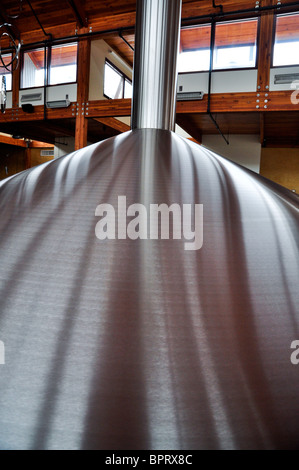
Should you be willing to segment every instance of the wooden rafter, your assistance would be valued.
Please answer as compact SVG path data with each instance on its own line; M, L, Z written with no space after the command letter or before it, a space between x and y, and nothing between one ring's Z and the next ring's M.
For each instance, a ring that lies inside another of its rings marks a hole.
M95 120L122 133L130 130L130 126L113 117L103 117L101 118L95 118Z
M11 25L11 27L7 27L8 30L11 35L14 39L20 39L20 32L16 25L14 23L12 19L8 17L7 12L1 2L0 5L0 20L1 18L3 23L7 23Z
M86 15L84 6L82 0L68 0L68 4L69 4L72 10L73 14L75 18L78 22L80 26L81 27L87 27L88 25L88 21Z
M26 141L22 139L16 139L9 136L0 134L0 144L6 144L21 147L26 147Z
M176 119L176 123L186 132L198 143L202 143L202 134L197 125L191 116L188 116L188 119L184 119L182 115L177 114Z

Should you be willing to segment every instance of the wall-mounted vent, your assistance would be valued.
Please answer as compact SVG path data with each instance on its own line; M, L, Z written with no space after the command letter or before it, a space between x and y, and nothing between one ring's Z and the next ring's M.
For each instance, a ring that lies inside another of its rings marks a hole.
M42 100L42 93L33 93L31 94L22 95L21 98L21 103L30 103L35 101L39 101Z
M66 99L65 100L47 101L47 108L62 108L69 107L71 103L70 100Z
M200 92L178 92L177 95L177 100L179 101L198 100L202 100L204 96L204 92Z
M276 74L274 77L274 84L290 84L295 81L299 81L299 73L293 73L289 74Z
M54 149L50 149L52 150L41 150L40 155L44 157L54 157Z

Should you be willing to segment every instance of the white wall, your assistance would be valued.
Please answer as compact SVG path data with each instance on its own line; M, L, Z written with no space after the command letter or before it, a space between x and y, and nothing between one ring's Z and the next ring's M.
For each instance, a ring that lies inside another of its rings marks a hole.
M116 119L128 125L129 126L131 126L131 117L127 116L123 116L125 117L116 117Z
M212 93L222 93L245 92L255 92L257 85L257 70L253 69L254 70L240 70L216 71L212 73L211 90ZM199 91L203 91L204 93L208 93L208 86L209 76L208 72L203 72L199 73L194 73L178 74L178 86L183 86L183 92Z
M191 135L187 133L184 129L179 126L180 125L175 124L175 133L176 133L181 136L185 138L191 138Z
M68 99L72 102L76 102L77 98L77 83L71 84L64 84L53 86L47 87L46 96L47 101L65 100L68 94ZM19 96L19 106L21 107L23 103L21 100L22 96L41 93L41 98L40 100L28 102L34 106L43 105L45 100L43 99L44 93L44 88L30 88L32 89L20 90Z
M232 135L228 138L230 143L228 146L226 143L220 134L218 135L202 135L202 144L211 150L249 169L259 173L260 167L261 147L259 135Z
M73 137L60 137L62 138L57 138L55 139L54 152L54 158L57 158L69 153L73 152L75 148L75 138Z
M8 108L12 108L12 91L8 91L10 92L7 92L7 98L6 107Z
M109 45L103 40L95 40L91 42L90 72L89 91L89 100L101 100L106 98L103 96L104 76L104 72L105 60L106 58L118 68L127 76L132 80L132 70L129 66L125 66L124 62L120 57L119 60L115 53Z
M63 85L51 86L47 88L47 101L50 101L63 100L67 99L72 102L76 102L77 98L77 83L72 83L74 84L67 84Z
M270 73L270 91L287 90L292 90L291 83L285 84L276 84L274 83L275 79L275 75L288 74L298 74L299 72L299 67L281 67L277 68L271 68ZM296 88L295 86L293 89Z

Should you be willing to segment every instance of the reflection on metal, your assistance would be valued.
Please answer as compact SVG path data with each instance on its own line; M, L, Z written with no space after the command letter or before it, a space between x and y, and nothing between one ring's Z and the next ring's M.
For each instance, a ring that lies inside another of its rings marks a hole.
M168 131L144 129L129 132L9 178L0 185L0 208L1 253L0 338L6 345L6 362L0 372L0 447L11 449L195 449L298 448L299 367L291 363L291 342L299 339L298 197L275 184ZM98 240L95 235L97 204L108 203L116 208L119 195L127 195L127 203L204 204L204 245L199 251L184 251L184 240Z
M135 70L133 124L134 130L9 178L0 184L0 262L0 339L5 345L5 362L0 375L0 449L7 449L270 449L298 447L299 373L291 359L293 341L299 338L298 287L299 203L296 195L213 153L172 133L175 92L174 80L175 58L180 10L178 1L146 0L139 2L138 16L146 30L136 38L136 50L147 51L147 58L140 57ZM95 229L98 219L94 214L99 204L110 204L116 211L119 197L125 195L127 207L138 202L147 208L152 204L204 204L204 244L199 251L185 251L185 239L131 239L118 232L118 239L97 240ZM175 40L165 41L156 16ZM158 61L152 63L147 47L150 43ZM153 86L161 74L162 80L157 92ZM148 12L152 26L143 22ZM159 52L158 41L164 45Z
M4 55L0 47L0 67L4 69L9 73L16 70L19 64L19 57L21 45L20 39L17 45L14 36L10 33L12 25L8 23L4 23L0 25L0 45L3 39L8 39L12 50L11 56L10 60L5 60Z
M137 3L134 66L132 120L132 128L153 128L169 130L174 130L175 122L176 88L177 78L177 59L179 48L180 20L181 16L181 0L139 0Z

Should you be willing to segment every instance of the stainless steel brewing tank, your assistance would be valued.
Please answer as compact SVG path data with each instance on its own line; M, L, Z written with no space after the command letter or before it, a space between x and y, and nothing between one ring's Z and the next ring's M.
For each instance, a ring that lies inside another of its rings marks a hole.
M291 363L291 342L299 338L298 198L289 191L193 143L165 130L144 129L131 131L9 178L0 185L1 262L0 267L1 291L0 339L5 346L5 365L0 365L0 448L11 449L269 449L298 447L299 415L299 367ZM203 204L203 247L198 250L185 250L185 239L153 240L99 240L95 234L97 206L104 203L117 207L118 196L126 196L127 204Z

